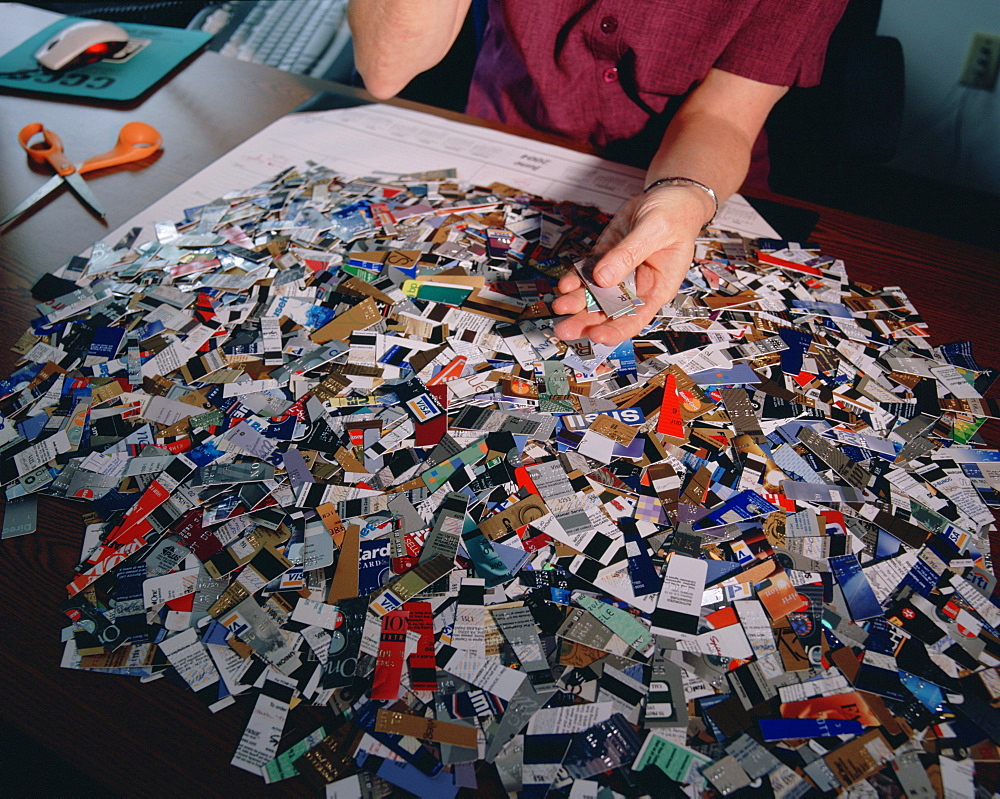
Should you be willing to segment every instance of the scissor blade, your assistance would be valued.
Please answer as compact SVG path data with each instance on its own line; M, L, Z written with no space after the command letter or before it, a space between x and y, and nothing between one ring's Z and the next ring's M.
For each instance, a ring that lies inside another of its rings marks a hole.
M62 184L63 178L57 175L48 181L29 196L0 220L0 229L32 207L56 188Z
M74 172L63 176L63 178L78 197L96 213L103 218L106 215L96 198L78 173Z

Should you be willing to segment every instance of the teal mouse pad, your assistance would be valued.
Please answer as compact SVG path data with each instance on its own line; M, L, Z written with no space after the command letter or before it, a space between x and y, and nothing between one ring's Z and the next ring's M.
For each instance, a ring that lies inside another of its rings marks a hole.
M206 44L211 38L211 34L176 28L130 23L120 23L130 36L129 44L113 58L57 74L45 72L34 59L34 53L50 38L64 28L82 20L74 17L66 17L57 21L0 58L0 88L96 100L123 101L135 99L155 85L179 64Z

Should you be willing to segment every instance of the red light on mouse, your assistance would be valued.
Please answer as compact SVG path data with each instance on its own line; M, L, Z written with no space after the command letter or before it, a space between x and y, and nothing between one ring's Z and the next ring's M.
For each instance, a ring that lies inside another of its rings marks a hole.
M98 43L88 48L84 53L89 56L94 56L102 58L111 52L112 48L108 43Z
M100 42L89 47L78 56L67 68L69 69L83 67L98 62L115 54L125 46L125 42Z

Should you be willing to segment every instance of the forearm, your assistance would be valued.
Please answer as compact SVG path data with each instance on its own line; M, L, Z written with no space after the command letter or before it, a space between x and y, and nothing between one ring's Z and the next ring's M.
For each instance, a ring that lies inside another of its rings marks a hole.
M740 78L733 87L733 76L714 70L678 111L667 130L662 142L647 171L646 185L664 177L686 177L700 182L713 189L720 203L739 189L748 171L753 145L772 106L787 90L783 87L756 84L752 93L745 92L746 83ZM706 212L705 219L711 214L714 205L706 193L696 188L687 188L689 194L699 196Z
M405 87L413 77L437 64L449 50L462 26L470 0L349 0L348 17L353 39L355 64L369 92L381 99L393 96Z
M690 178L712 188L721 203L739 188L748 171L752 142L747 143L742 135L724 122L701 114L693 114L681 119L675 119L668 130L658 151L650 163L645 180L647 186L662 178L673 177ZM704 221L714 212L714 204L706 192L694 187L688 187L687 192L699 198L704 211ZM684 186L673 186L670 190L684 189Z

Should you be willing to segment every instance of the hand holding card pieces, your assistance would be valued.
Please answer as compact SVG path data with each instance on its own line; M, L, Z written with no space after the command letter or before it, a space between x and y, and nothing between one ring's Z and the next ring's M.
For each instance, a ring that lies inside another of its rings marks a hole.
M573 268L583 283L585 289L609 319L614 319L624 315L634 315L637 308L645 305L635 292L634 273L630 274L629 279L613 287L603 287L597 284L593 277L593 270L599 259L595 256L591 255L579 261L574 263Z
M1000 453L984 447L974 432L997 405L983 394L994 377L963 344L928 347L926 328L901 291L852 285L842 263L807 246L742 240L716 230L698 241L689 279L640 336L615 348L553 337L554 280L575 269L603 314L615 319L643 305L630 281L608 290L592 283L593 248L608 217L595 209L549 201L504 185L472 186L450 171L400 176L343 175L308 163L157 226L153 236L102 244L68 266L69 280L41 280L37 320L16 345L18 367L0 383L0 465L7 498L3 537L33 534L38 494L87 501L88 526L66 602L65 667L153 678L170 671L214 713L241 702L248 722L231 762L272 782L299 777L340 792L450 796L465 788L563 796L755 791L782 796L887 790L925 796L936 773L957 796L989 784L1000 728L1000 624L987 539L1000 492ZM297 724L303 705L325 718Z

